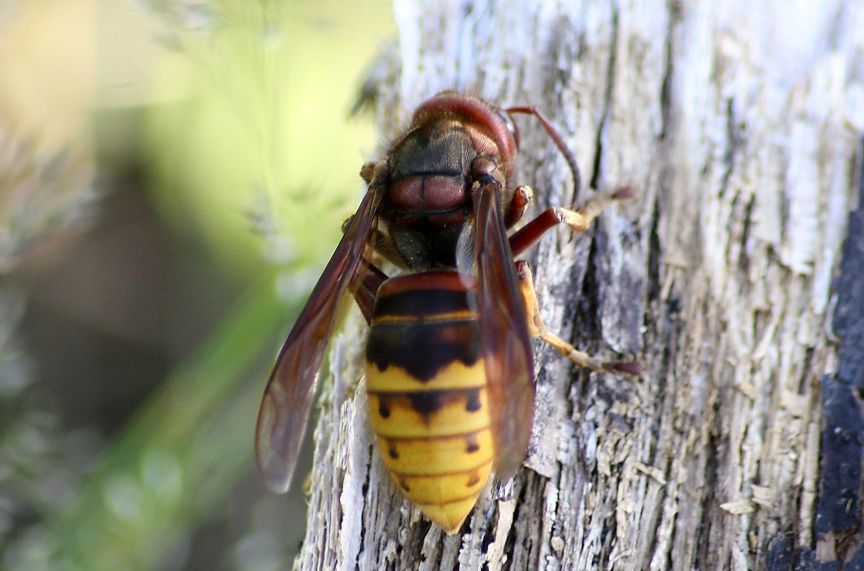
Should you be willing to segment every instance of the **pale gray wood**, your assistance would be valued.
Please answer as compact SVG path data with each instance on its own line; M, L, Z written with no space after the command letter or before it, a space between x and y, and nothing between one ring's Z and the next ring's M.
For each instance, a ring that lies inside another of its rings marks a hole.
M602 188L632 183L639 198L608 210L590 233L576 238L564 229L553 232L530 254L544 318L551 329L591 351L636 355L646 370L642 380L586 373L575 368L538 342L535 347L538 375L536 421L526 465L514 480L493 485L481 498L464 535L446 536L400 496L377 457L365 411L361 359L365 325L356 313L335 338L316 437L307 534L296 569L536 569L764 569L774 539L783 536L797 548L812 549L819 445L819 377L835 368L836 350L824 325L830 312L830 285L854 196L861 159L857 144L864 124L863 17L861 3L661 2L397 1L401 71L396 84L381 84L377 112L384 136L392 136L420 101L445 88L468 90L504 104L536 104L559 126L579 159L584 181ZM521 162L516 182L534 186L538 208L574 201L566 165L535 121L520 118Z

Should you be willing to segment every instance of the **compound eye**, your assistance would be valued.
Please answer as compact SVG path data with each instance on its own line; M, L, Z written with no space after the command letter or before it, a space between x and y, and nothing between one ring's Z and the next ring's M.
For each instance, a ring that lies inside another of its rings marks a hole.
M512 136L518 148L519 140L519 135L518 130L515 123L510 115L504 111L500 110L496 110L495 112L505 125L508 131Z

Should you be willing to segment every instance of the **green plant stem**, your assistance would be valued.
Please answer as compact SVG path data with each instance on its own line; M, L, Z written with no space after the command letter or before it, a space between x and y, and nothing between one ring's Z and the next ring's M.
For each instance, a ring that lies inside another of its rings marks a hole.
M269 363L280 334L289 317L283 302L277 299L271 280L252 289L190 359L171 374L159 391L153 395L110 446L98 468L88 476L65 510L48 527L57 548L50 560L64 569L152 569L174 548L191 522L202 519L221 505L240 476L250 468L256 410Z

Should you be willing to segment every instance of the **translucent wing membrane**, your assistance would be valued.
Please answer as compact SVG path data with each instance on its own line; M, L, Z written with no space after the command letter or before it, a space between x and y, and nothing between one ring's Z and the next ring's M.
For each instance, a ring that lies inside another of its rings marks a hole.
M289 488L303 438L327 341L333 329L340 300L348 288L356 287L366 244L372 231L382 192L373 184L368 190L325 269L280 351L277 361L267 384L259 413L256 431L256 451L259 468L269 487L280 494Z
M503 211L500 202L500 189L496 184L490 183L480 187L475 198L475 233L478 276L478 301L482 325L484 360L491 405L495 453L495 469L499 479L506 479L514 474L524 459L532 427L534 403L534 366L523 300L519 289L513 260L505 228Z

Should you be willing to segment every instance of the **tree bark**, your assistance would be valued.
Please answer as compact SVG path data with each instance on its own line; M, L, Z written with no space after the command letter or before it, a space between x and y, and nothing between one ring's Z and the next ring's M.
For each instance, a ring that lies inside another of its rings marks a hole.
M640 380L579 370L538 341L535 345L537 376L536 420L525 466L512 481L494 483L480 499L461 534L447 536L403 499L378 458L365 410L361 362L365 327L357 314L334 339L319 421L305 542L296 569L789 569L820 564L832 569L864 558L860 525L861 477L864 298L864 214L850 214L860 199L864 9L854 3L662 2L560 2L397 1L400 72L379 86L377 106L385 137L404 125L417 103L443 89L468 90L504 105L535 105L560 128L583 170L582 200L595 190L630 183L639 198L606 210L589 233L576 237L563 228L549 234L529 256L548 328L592 353L635 355L645 370ZM535 120L520 118L520 168L513 182L534 187L537 209L575 202L567 166ZM858 228L842 249L850 222Z

